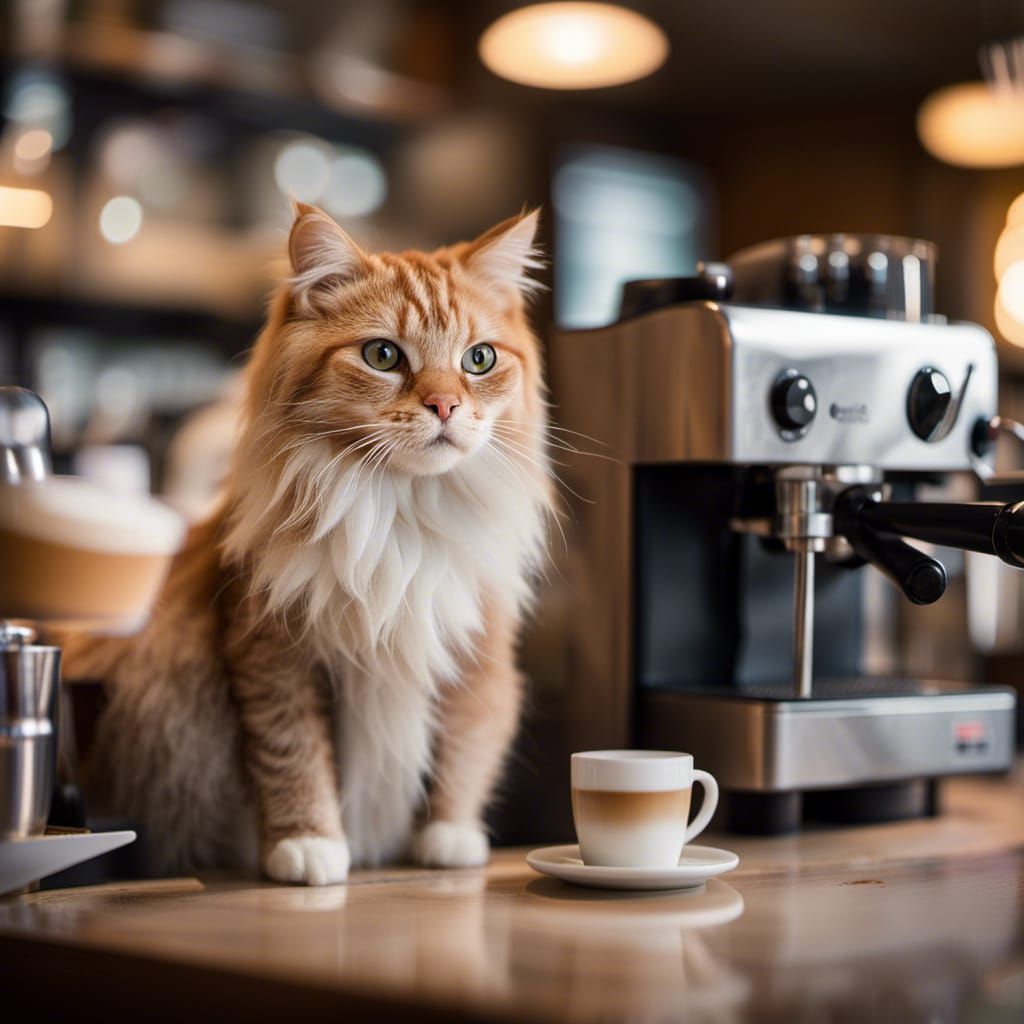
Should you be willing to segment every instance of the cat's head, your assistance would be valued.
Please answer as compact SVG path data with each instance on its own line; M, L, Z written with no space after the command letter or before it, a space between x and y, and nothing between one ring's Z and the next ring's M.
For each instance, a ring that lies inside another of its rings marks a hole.
M298 203L289 241L291 275L272 338L264 337L257 352L254 378L261 379L250 413L278 410L284 434L329 441L334 452L415 475L444 474L488 443L498 423L538 423L541 413L540 355L525 317L524 300L536 285L526 274L539 264L533 247L538 212L509 219L474 240L431 252L371 253L364 250L321 210Z

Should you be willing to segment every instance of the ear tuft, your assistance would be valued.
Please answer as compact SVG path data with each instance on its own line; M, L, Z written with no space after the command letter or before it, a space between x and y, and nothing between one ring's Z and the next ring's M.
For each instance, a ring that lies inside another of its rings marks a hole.
M289 255L292 269L291 288L296 309L302 316L313 316L319 308L326 286L346 283L355 279L367 268L366 256L353 240L323 210L295 200L294 205L295 218L289 238Z
M469 244L464 259L467 269L511 296L529 296L544 286L528 276L528 271L542 268L545 264L534 244L539 221L539 208L526 214L511 218L499 224Z

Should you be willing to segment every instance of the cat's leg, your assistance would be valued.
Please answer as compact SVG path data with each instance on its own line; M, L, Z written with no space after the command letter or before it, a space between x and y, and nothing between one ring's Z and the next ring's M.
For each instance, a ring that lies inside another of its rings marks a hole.
M443 695L439 717L433 777L428 796L427 818L412 840L412 856L421 864L438 867L464 867L485 864L489 855L489 843L483 824L483 815L516 732L522 697L522 680L515 663L515 639L517 622L512 616L491 608L485 615L485 625L474 660L465 668L460 682L447 688Z
M283 638L250 637L242 655L232 660L232 683L242 720L246 769L253 784L260 819L262 866L268 877L281 882L321 885L343 881L348 875L350 856L342 828L334 756L325 702L315 675L290 645Z

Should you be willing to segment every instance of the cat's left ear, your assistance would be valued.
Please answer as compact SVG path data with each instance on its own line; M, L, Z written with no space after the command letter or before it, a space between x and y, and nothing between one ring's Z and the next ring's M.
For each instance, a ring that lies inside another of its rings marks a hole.
M539 220L539 208L526 214L510 218L494 227L468 244L463 256L463 263L469 271L506 295L510 300L529 295L542 287L541 283L528 276L530 270L540 269L544 265L534 244Z
M331 285L349 282L366 272L368 263L365 253L327 214L315 207L296 201L294 207L295 219L289 236L289 253L293 274L291 281L292 294L297 310L303 315L309 316L316 312L319 302Z

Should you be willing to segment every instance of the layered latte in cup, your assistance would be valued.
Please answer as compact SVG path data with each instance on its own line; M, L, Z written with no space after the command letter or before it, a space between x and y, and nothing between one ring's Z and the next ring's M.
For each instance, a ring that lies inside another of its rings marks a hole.
M711 774L694 768L690 754L662 751L607 750L573 753L571 760L571 778L574 819L582 858L586 865L665 868L677 865L684 845L704 830L717 807L718 788ZM705 789L702 808L692 824L688 824L692 785L698 780Z
M159 591L173 557L183 543L187 526L179 515L152 497L114 495L78 477L50 477L43 481L0 485L0 617L70 624L122 633L140 627Z

